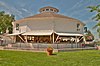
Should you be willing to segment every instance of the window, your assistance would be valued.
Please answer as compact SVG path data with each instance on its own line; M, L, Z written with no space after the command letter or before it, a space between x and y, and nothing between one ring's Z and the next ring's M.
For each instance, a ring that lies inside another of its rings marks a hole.
M45 11L44 9L43 11Z
M79 27L78 29L77 27L77 31L80 31Z
M77 28L81 27L80 26L80 24L77 24Z
M19 24L16 24L16 30L19 30Z
M53 9L50 9L50 11L53 11Z
M80 24L77 24L77 31L80 31Z
M54 10L54 12L57 12L57 10Z
M49 11L49 9L46 9L46 11Z
M87 32L87 27L84 27L84 32Z

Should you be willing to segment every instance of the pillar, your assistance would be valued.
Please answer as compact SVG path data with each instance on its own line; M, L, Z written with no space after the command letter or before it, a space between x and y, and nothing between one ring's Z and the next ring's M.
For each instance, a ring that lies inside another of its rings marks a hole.
M53 32L53 35L53 45L55 41L54 40L55 39L54 36L55 38L54 34Z
M25 37L25 41L27 44L27 34Z

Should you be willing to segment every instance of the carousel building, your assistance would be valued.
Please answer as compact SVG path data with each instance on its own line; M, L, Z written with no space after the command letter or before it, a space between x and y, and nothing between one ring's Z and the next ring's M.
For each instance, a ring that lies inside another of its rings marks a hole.
M36 15L24 18L20 20L18 20L14 22L13 23L13 34L9 34L15 38L13 40L16 42L20 42L35 43L52 43L50 44L59 43L71 43L69 42L77 43L81 42L80 43L84 41L84 35L83 37L84 32L84 28L85 24L78 20L70 17L68 17L57 13L60 11L58 9L53 7L47 6L48 7L44 7L39 10L40 14L36 14Z

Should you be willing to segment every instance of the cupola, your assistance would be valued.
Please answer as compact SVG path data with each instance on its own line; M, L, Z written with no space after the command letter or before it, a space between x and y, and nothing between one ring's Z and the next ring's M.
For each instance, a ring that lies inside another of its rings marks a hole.
M58 9L53 7L47 6L48 7L44 7L39 10L40 13L49 12L58 13L60 11Z

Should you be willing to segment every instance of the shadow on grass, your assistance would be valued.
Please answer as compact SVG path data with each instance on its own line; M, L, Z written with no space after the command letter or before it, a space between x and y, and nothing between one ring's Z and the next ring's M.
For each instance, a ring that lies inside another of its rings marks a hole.
M54 55L58 55L56 54L51 54Z

